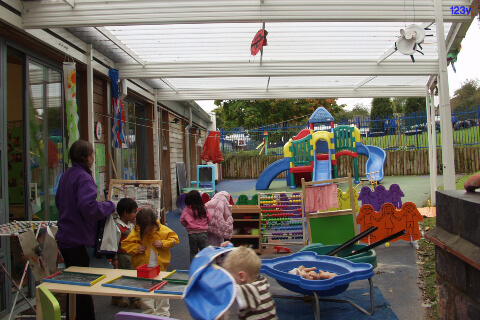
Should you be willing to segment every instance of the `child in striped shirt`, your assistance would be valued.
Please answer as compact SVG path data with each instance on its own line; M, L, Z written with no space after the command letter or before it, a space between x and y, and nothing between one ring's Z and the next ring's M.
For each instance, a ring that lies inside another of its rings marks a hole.
M237 285L237 295L236 299L240 310L239 319L277 319L276 312L275 303L269 291L269 284L266 278L259 275L261 264L261 260L252 248L239 247L227 254L222 263L222 267L230 273L236 281Z

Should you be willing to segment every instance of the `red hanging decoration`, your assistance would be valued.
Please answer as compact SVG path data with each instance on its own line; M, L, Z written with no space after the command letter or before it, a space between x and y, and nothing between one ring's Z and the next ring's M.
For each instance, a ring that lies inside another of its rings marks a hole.
M251 54L254 56L260 51L262 47L267 45L267 41L266 37L268 34L268 32L266 30L262 29L260 29L256 34L251 44Z

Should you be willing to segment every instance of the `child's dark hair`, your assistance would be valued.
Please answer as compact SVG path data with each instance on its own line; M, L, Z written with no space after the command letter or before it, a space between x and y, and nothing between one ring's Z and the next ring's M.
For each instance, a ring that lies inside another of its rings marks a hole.
M84 164L88 164L88 157L94 152L92 144L90 142L83 140L78 140L74 142L70 148L69 153L69 157L72 162L80 163Z
M138 208L136 201L130 198L122 198L117 204L116 209L119 216L121 217L125 214L128 214L133 212L137 210Z
M160 230L160 226L157 222L157 217L153 209L149 207L145 207L138 211L138 212L136 216L136 223L140 228L140 240L141 238L142 240L146 233L147 228L151 226L155 226L156 231Z
M199 192L199 191L195 190L191 190L191 191L187 193L185 200L185 204L191 208L193 212L195 219L200 218L206 218L207 216L206 210L203 201Z

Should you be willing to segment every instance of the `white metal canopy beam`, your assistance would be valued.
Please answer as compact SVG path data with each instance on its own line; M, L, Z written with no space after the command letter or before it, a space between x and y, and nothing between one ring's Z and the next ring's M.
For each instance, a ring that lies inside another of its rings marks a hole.
M141 58L133 51L128 47L113 34L107 29L104 27L96 27L95 29L111 41L118 47L136 61L140 64L140 65L145 66L145 61Z
M215 77L222 77L226 75L233 77L253 76L257 77L272 76L367 76L371 75L392 76L426 76L438 73L438 60L424 60L413 63L409 61L388 61L378 65L375 60L329 60L324 61L287 61L263 61L262 65L246 62L217 62L195 63L169 63L147 64L143 67L135 64L116 64L121 78L137 79L172 78Z
M437 39L439 66L439 78L438 82L439 90L439 105L440 121L442 144L442 157L444 189L447 190L455 190L455 167L454 160L453 133L451 115L451 111L448 82L447 61L446 42L444 37L439 36ZM444 23L441 11L440 0L434 0L435 8L437 34L442 35L444 34Z
M193 0L159 1L136 1L114 0L107 1L85 0L75 0L75 8L61 1L32 1L24 2L23 19L25 28L77 27L96 26L131 25L194 23L261 22L303 21L307 22L320 21L332 22L357 21L380 22L397 22L412 21L431 22L435 21L433 1L429 0L392 0L388 1L380 0L357 1L353 0L342 1L294 0L270 0L262 4L257 0L235 0L197 1ZM446 0L441 3L444 22L455 22L470 21L470 16L453 15L450 6L470 6L470 0Z
M425 97L425 85L421 86L390 86L378 87L380 86L363 87L356 90L352 89L325 87L303 88L269 88L268 91L263 88L247 88L237 89L231 88L219 90L191 89L183 89L176 92L166 89L165 90L159 89L155 90L156 94L158 100L170 100L174 101L189 100L239 100L262 99L327 98L335 97L340 98L362 98L385 97Z

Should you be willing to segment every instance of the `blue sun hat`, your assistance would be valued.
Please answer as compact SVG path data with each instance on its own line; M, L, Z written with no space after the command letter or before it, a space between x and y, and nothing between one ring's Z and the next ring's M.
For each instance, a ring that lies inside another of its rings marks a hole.
M186 304L192 318L202 320L210 320L219 319L230 307L233 303L235 298L235 280L229 272L219 266L215 262L216 258L221 255L236 249L231 244L226 247L214 247L210 246L204 249L197 254L191 264L190 268L188 285L183 295Z

